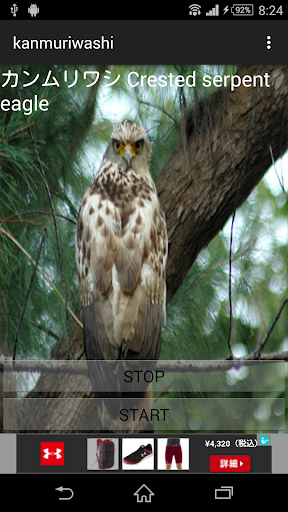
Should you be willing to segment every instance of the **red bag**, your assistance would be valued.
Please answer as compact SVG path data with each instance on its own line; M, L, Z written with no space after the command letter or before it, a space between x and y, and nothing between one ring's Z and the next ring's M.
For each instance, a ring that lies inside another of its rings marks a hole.
M101 439L97 439L97 443L96 460L94 464L91 466L94 466L98 459L98 465L99 469L108 469L114 466L114 442L108 439L103 440Z

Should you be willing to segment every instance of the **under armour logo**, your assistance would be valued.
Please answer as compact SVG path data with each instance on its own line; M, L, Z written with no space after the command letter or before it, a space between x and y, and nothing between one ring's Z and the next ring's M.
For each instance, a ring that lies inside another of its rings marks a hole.
M61 451L62 453L62 449L57 448L56 451L57 452L51 452L50 453L49 448L47 448L43 450L45 454L45 455L42 456L47 459L48 459L50 455L55 455L57 459L62 458Z
M64 442L41 442L41 465L64 465Z

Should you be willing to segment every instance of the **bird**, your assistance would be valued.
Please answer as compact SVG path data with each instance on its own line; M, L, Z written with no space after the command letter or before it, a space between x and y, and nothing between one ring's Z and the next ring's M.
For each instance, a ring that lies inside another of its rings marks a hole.
M160 355L162 326L166 317L166 269L168 253L168 239L166 221L150 171L152 152L152 146L146 131L137 121L124 119L113 127L109 142L98 171L83 197L77 223L76 246L76 260L82 311L85 354L88 361L102 361L157 360ZM95 396L107 397L122 396L110 392L114 385L110 379L114 379L116 371L105 371L105 366L89 364L89 374ZM101 412L101 422L105 431L115 411L111 406L108 415ZM99 389L106 389L107 393L98 394ZM131 393L126 396L136 396Z

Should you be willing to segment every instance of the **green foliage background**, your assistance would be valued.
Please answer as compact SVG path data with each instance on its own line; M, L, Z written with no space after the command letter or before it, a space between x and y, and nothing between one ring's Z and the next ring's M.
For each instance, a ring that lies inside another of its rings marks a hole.
M130 89L125 78L131 69L124 66L109 66L113 80L120 74L121 78L114 87L107 87L102 77L105 72L102 66L13 66L13 71L19 74L19 86L0 88L0 99L32 98L36 95L49 101L49 110L45 113L38 111L27 117L22 112L0 111L0 227L11 234L18 245L0 230L0 351L6 355L12 355L16 332L34 265L20 249L19 244L36 260L44 227L46 234L39 264L58 290L63 295L55 233L50 206L35 148L37 148L51 193L56 213L65 278L68 304L73 312L81 319L74 250L75 230L78 212L82 197L100 163L113 124L126 117L135 118L145 126L153 143L152 172L154 179L183 139L183 128L195 101L214 91L200 87L201 75L209 70L210 74L226 73L234 68L189 66L132 66L141 74L190 74L196 72L198 84L195 89L153 88ZM235 356L243 356L254 351L265 335L288 290L288 266L287 249L288 235L287 160L286 156L274 165L236 214L233 248L233 314L232 345ZM185 281L167 308L167 324L163 331L161 359L215 359L228 357L227 338L229 318L228 295L228 265L231 218L224 229L199 256ZM53 289L40 273L36 273L18 337L16 358L50 358L52 349L58 341L67 339L65 307ZM264 350L271 352L288 351L288 314L284 311ZM100 69L100 80L95 86L89 88L83 78L83 70ZM61 86L42 87L49 70ZM23 85L38 73L40 78L28 88ZM75 323L70 316L69 323L72 341ZM68 87L74 80L76 68L78 72L78 81L74 87ZM2 81L9 68L1 65ZM64 82L64 69L69 71L69 81ZM71 357L75 353L72 342ZM29 80L23 71L30 73Z

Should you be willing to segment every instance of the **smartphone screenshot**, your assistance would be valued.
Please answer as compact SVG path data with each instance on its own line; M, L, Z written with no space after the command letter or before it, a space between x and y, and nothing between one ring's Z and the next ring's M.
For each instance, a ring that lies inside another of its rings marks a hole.
M47 502L104 503L110 507L149 503L173 507L192 496L210 504L222 499L260 504L284 494L288 471L287 363L288 355L288 70L286 50L287 12L286 5L217 3L164 6L152 4L74 5L66 9L38 2L1 3L0 36L1 47L0 78L0 470L3 486L20 489L14 500L35 500L30 477Z

